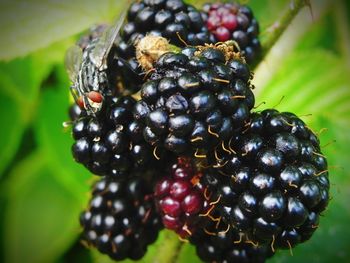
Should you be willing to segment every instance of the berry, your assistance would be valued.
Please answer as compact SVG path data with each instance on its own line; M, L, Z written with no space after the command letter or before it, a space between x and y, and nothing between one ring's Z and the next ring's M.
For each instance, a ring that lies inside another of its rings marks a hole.
M121 36L116 46L116 55L122 59L119 60L118 71L122 72L121 77L125 87L133 92L138 91L143 79L137 76L142 73L135 59L135 44L143 37L149 34L157 36L162 36L169 40L171 44L181 47L185 46L185 42L189 45L201 45L212 42L213 37L206 27L199 10L190 5L186 4L181 0L159 1L151 1L143 0L141 1L135 1L129 8L126 22L121 31ZM132 68L136 73L131 77L128 68Z
M247 6L236 3L217 3L213 4L208 4L204 5L202 15L203 19L206 23L206 26L213 35L216 42L222 42L230 40L234 40L238 45L243 55L249 64L256 62L260 52L260 43L258 38L259 30L259 26L257 20L254 18L252 10Z
M75 142L72 147L72 153L75 160L85 166L93 173L97 175L116 177L121 178L127 176L131 170L150 167L157 158L153 153L151 148L143 138L142 132L143 130L143 124L137 120L133 120L132 109L136 102L132 97L127 97L113 98L106 97L106 101L104 109L96 116L87 115L85 111L83 111L73 114L74 119L72 131ZM157 154L162 154L159 150Z
M194 166L190 158L181 157L170 168L166 170L167 175L161 179L156 183L154 193L157 206L160 214L161 214L163 223L165 227L174 231L182 238L187 238L201 226L201 214L205 214L209 207L209 203L204 194L204 190L198 182L202 175Z
M235 133L239 132L249 120L250 111L254 104L254 96L251 90L249 69L245 63L233 54L226 53L219 47L194 48L188 47L177 53L168 52L161 56L157 61L148 81L143 84L141 90L141 99L133 109L134 118L141 121L145 127L143 132L145 139L153 148L164 149L179 155L210 152L223 141L228 139ZM226 65L226 57L230 57Z
M190 241L196 248L197 254L202 261L207 262L239 262L254 263L263 262L274 254L271 250L270 246L266 245L259 246L255 246L248 240L246 236L242 236L236 229L224 227L221 223L218 227L213 221L204 228L198 231L191 237Z
M225 223L233 226L236 230L247 235L249 239L260 244L269 244L276 248L290 248L309 239L318 226L319 215L327 206L329 199L329 184L326 158L321 154L319 140L300 118L291 113L280 113L275 110L266 110L260 113L252 113L251 120L243 133L223 143L223 150L218 150L208 158L215 170L206 173L202 180L202 184L208 187L211 192L220 197L220 203L216 206Z
M158 233L162 227L160 219L155 209L153 201L151 197L151 187L150 183L140 178L136 173L131 180L123 181L117 181L103 178L95 184L92 193L92 197L89 203L89 208L80 214L80 223L83 229L82 239L90 245L97 248L100 252L106 254L114 260L121 260L129 258L133 260L141 259L147 251L147 247L157 239Z

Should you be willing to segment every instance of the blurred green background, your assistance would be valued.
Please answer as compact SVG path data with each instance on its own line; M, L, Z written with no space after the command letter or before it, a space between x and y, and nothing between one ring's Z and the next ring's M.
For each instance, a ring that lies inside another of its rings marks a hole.
M2 117L0 134L0 262L10 263L29 262L109 262L108 258L86 249L79 244L79 233L78 214L84 207L89 197L89 186L94 179L82 167L73 161L70 151L72 141L69 129L64 129L61 123L68 119L67 111L69 103L69 83L63 64L64 52L84 30L95 23L113 20L126 3L120 0L98 1L0 1L0 113ZM313 0L312 9L306 8L302 9L264 59L255 70L255 92L258 104L264 102L257 110L276 106L280 110L292 111L302 117L315 132L321 132L321 144L325 146L323 150L328 158L332 188L332 199L318 230L310 241L294 249L292 257L288 251L280 251L268 262L350 262L350 160L349 156L350 132L350 2L345 0ZM261 38L265 44L280 26L279 19L292 8L295 1L287 0L252 0L240 2L249 3L261 24ZM199 262L192 247L180 244L175 236L165 231L151 248L143 261L148 262ZM189 1L199 6L204 1Z

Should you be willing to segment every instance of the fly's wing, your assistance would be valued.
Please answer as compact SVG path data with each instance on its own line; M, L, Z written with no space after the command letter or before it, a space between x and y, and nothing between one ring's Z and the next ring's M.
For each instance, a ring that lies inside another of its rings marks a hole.
M126 17L127 11L124 11L115 24L104 32L96 44L94 49L92 51L90 58L97 68L100 69L105 65L106 65L108 55L112 47L114 42L117 37Z
M65 55L65 64L66 70L72 83L75 83L77 80L78 75L81 67L83 54L82 50L76 45L74 45L68 49Z

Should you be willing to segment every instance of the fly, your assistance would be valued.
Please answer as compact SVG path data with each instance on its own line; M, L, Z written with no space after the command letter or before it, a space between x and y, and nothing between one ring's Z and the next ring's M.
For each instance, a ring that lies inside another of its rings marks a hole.
M105 31L100 38L95 39L88 45L84 51L76 45L68 49L65 59L65 65L72 84L70 88L72 96L76 102L81 108L86 110L88 114L94 116L101 110L103 102L103 95L108 88L109 84L107 72L108 66L108 60L112 46L118 35L126 17L126 10L114 25Z

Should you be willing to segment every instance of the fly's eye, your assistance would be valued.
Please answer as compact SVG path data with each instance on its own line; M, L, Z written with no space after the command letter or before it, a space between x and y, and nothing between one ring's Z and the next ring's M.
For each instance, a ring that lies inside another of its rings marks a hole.
M98 92L94 91L90 91L87 95L87 96L92 102L97 103L101 103L103 99L103 96Z

